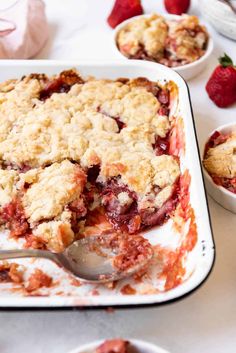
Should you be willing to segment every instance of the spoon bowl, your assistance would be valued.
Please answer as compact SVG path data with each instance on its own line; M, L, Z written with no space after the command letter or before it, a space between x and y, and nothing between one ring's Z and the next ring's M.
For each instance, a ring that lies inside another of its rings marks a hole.
M121 279L130 276L146 266L153 256L153 252L150 244L145 239L146 251L138 256L138 260L126 268L120 268L115 265L116 261L115 260L122 255L119 246L108 246L106 239L110 236L108 235L103 236L90 236L76 241L69 246L61 253L55 253L45 250L22 249L18 250L0 250L0 260L31 257L45 258L54 262L59 266L63 268L77 277L81 280L94 283L102 283ZM139 235L138 238L143 239ZM137 258L137 253L135 255Z
M111 251L107 252L106 256L101 254L97 251L93 251L95 243L97 239L96 235L91 237L84 238L73 243L60 254L55 254L60 261L64 268L65 268L81 279L84 279L91 282L105 282L111 280L115 280L119 275L112 265L112 259L115 255L115 253Z

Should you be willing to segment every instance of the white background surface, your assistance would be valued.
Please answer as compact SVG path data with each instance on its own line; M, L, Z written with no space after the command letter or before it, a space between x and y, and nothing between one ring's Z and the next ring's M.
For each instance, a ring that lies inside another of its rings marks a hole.
M198 290L190 296L179 302L161 307L153 307L145 309L136 309L116 310L112 314L102 310L92 311L70 311L44 311L0 312L0 353L65 353L76 346L96 339L121 336L149 340L159 345L173 353L236 353L236 216L225 210L209 198L214 235L216 244L216 264L208 281ZM47 11L51 32L51 38L45 48L38 54L36 58L63 59L114 59L111 43L112 32L107 25L105 20L112 4L112 0L46 0ZM219 109L209 100L204 87L209 76L216 64L216 58L225 51L236 61L236 43L217 34L213 29L209 28L215 42L215 51L210 65L201 75L189 83L200 146L210 131L220 125L236 120L236 106L226 109ZM143 0L146 11L164 11L161 0ZM197 1L193 1L193 5L190 12L199 15Z

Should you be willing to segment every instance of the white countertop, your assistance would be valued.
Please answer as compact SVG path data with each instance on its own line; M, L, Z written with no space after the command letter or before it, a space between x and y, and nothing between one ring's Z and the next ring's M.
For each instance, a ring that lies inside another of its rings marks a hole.
M45 311L0 312L0 353L19 353L23 352L42 353L65 353L78 345L98 339L112 337L132 337L151 341L174 353L236 353L236 347L236 240L236 216L222 208L211 199L209 199L216 249L216 262L212 273L204 285L190 296L178 302L160 307L153 307L145 309L138 309L116 310L112 314L102 310ZM51 28L51 39L47 45L36 58L63 59L113 59L114 55L110 43L112 33L105 21L111 6L112 0L69 0L65 1L47 0L47 13ZM189 83L193 105L194 114L200 146L212 129L220 125L236 120L236 106L226 109L219 109L209 100L204 87L209 76L216 64L216 58L225 51L236 61L236 43L217 34L214 30L210 28L215 44L215 51L212 63L201 75ZM143 0L146 11L163 11L160 0ZM192 13L199 15L197 8L197 1L193 1Z

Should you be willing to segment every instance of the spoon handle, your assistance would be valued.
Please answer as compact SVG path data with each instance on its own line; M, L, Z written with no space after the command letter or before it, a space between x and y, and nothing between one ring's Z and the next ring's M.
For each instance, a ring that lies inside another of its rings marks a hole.
M58 263L58 260L57 255L48 251L43 250L25 249L16 249L12 250L0 250L0 260L14 259L17 258L26 258L30 257L45 258L51 260L57 263Z

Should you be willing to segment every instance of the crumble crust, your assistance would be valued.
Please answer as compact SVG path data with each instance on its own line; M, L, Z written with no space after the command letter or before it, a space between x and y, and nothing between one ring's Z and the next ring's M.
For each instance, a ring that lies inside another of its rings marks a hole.
M27 98L27 104L23 104L24 111L20 114L21 102L25 102L20 93L13 95L13 91L22 92L25 98L25 89L19 81L11 94L1 106L0 112L0 127L6 125L0 144L0 158L7 163L19 166L26 164L32 167L44 166L67 158L79 162L85 153L91 140L95 136L99 141L105 136L112 142L117 140L118 126L116 122L112 117L119 115L122 122L128 127L135 127L147 123L152 125L153 132L161 136L165 136L169 128L168 116L162 116L157 113L160 104L153 94L141 87L131 87L123 83L96 80L87 82L81 87L77 84L67 93L55 93L43 103L35 95L35 79L28 81L29 87L27 92L32 92ZM6 116L12 116L13 110L13 122L5 124ZM125 136L126 141L122 141L122 134L119 138L119 142L126 143L129 135ZM136 138L132 136L132 141Z
M168 50L171 54L171 59L182 60L183 62L190 63L195 61L204 54L206 44L207 40L207 33L205 27L200 25L197 17L195 16L184 15L181 21L168 21L169 27L169 36L167 46Z
M180 172L179 161L166 150L161 155L155 151L156 138L168 139L172 121L169 116L170 91L173 87L173 82L162 86L142 78L137 79L101 80L91 78L84 82L76 71L71 70L52 77L41 74L33 74L20 80L13 80L0 84L0 223L10 230L13 235L31 237L42 246L54 251L61 251L74 240L79 233L81 224L85 224L87 209L91 210L94 204L105 207L113 223L125 225L124 231L134 233L145 226L163 222L176 205L176 198L169 202L175 191ZM86 178L93 167L98 167L93 183L98 190L88 197L92 189ZM159 210L157 217L150 217ZM112 184L115 190L109 191Z
M86 177L84 173L78 165L72 163L65 159L62 163L55 163L48 167L44 168L33 169L25 173L20 174L20 183L28 185L22 197L22 202L27 219L32 225L44 219L50 219L59 216L62 212L65 206L74 200L79 198L85 185Z
M9 212L9 206L16 202L21 205L22 209L20 217L23 218L28 225L26 232L31 234L37 238L40 243L50 249L58 252L61 251L73 241L75 237L75 233L73 229L73 220L79 221L80 218L85 216L86 210L82 196L82 194L86 181L86 175L78 164L74 164L67 160L65 160L60 163L55 163L48 167L32 169L25 173L20 173L13 170L0 170L0 195L1 199L0 208L0 219L6 217L5 213Z

